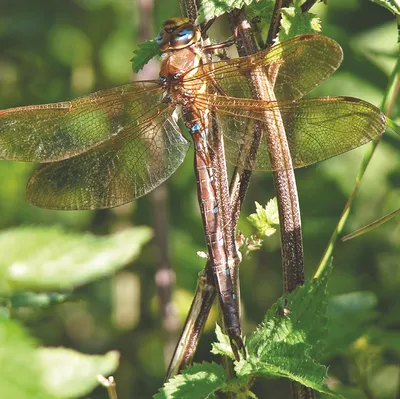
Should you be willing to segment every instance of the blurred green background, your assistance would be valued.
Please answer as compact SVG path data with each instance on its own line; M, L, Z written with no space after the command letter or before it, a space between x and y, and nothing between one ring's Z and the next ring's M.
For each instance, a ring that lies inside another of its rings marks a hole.
M65 100L136 79L131 70L130 60L133 51L145 35L156 36L163 19L181 14L176 0L154 0L153 4L136 0L15 0L2 0L0 4L0 109L24 105ZM166 339L159 317L155 275L160 259L158 247L154 241L144 248L139 260L114 276L80 288L77 293L79 300L48 309L21 311L17 315L44 345L70 347L86 353L102 353L113 348L122 352L121 364L115 376L120 398L150 398L162 384L165 365L164 354ZM338 245L334 253L334 269L329 288L331 296L359 291L370 291L374 300L374 316L365 323L393 336L393 345L386 345L383 339L372 342L360 337L345 354L335 351L324 362L330 366L330 375L344 383L348 398L394 398L399 389L400 329L400 221L395 219L365 236ZM345 95L358 97L379 106L395 61L397 30L391 13L365 0L331 0L326 8L322 3L311 10L322 18L322 33L335 39L344 49L344 63L335 75L314 91L313 95ZM121 208L92 212L63 212L42 210L31 206L25 198L25 184L35 165L1 161L0 166L0 229L28 225L60 225L71 231L91 231L97 234L107 234L131 225L154 225L154 203L149 195ZM365 147L328 161L296 172L303 223L306 275L312 276L354 183ZM164 185L167 191L168 249L171 264L176 274L175 301L181 323L189 306L203 262L195 253L205 249L192 166L192 155L190 151L183 165ZM400 206L400 141L389 135L382 142L367 173L346 228L349 233ZM242 262L241 278L244 333L252 330L261 320L266 310L282 293L279 238L277 234L266 242L261 250ZM254 200L264 204L274 196L271 173L256 173L253 178L245 203L239 227L247 236L253 232L244 217L254 212ZM255 391L260 397L289 398L290 387L287 381L275 380L256 384ZM212 359L209 353L216 316L215 311L201 341L195 360ZM211 29L211 37L221 40L229 36L226 21L222 18ZM368 367L367 384L372 396L358 387L359 368ZM139 24L146 17L142 9L150 5L149 18L143 23L149 32L139 33ZM91 394L90 398L107 398L106 391L100 388ZM398 100L393 116L399 117L400 105ZM157 76L157 68L144 73Z

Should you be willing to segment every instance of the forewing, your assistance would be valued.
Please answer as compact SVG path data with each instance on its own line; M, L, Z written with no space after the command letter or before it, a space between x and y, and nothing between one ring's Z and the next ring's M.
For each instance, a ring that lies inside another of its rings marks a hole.
M113 207L121 205L141 196L152 190L164 181L174 172L184 159L189 145L188 141L182 136L177 125L171 116L171 111L167 109L146 124L132 126L121 134L106 143L92 149L85 153L63 161L43 165L36 170L29 181L27 189L28 199L37 206L50 209L96 209Z
M189 79L188 85L191 79L207 80L212 91L216 85L228 96L243 98L252 98L251 82L247 79L251 77L256 80L262 79L266 74L275 84L275 92L277 100L286 99L300 99L332 74L339 66L343 57L341 47L332 39L319 35L302 35L273 46L268 49L249 56L205 64L193 78Z
M51 104L36 105L9 109L0 112L0 159L41 162L51 162L69 158L87 151L91 148L117 135L129 125L144 123L155 114L166 108L167 104L160 104L162 96L162 89L154 82L134 82L117 87L101 91L70 101Z
M234 164L249 170L274 170L271 165L265 137L265 132L268 126L274 126L277 111L281 115L292 158L294 168L303 167L330 158L365 144L383 133L386 125L385 117L378 108L364 101L349 97L327 97L294 101L269 102L246 100L240 100L240 103L235 103L223 96L215 97L212 104L217 114L217 121L225 137L226 154L229 161ZM254 143L254 135L255 129L260 133L257 157L254 156L257 147Z

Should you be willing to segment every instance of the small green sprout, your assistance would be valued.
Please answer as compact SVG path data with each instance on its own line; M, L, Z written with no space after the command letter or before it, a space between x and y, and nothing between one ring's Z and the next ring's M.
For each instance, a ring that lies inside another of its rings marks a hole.
M256 212L248 216L247 219L257 230L258 235L261 237L268 237L276 232L276 228L279 224L279 216L276 198L272 198L264 208L257 202L255 202L256 208Z

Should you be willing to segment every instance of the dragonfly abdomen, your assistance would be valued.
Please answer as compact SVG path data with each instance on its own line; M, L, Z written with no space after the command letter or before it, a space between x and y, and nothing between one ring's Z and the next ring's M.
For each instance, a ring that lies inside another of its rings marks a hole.
M194 164L197 183L198 199L205 233L208 252L213 271L215 284L220 294L219 299L225 323L228 328L232 349L237 360L239 360L238 352L237 348L244 352L244 347L241 336L241 331L237 307L228 261L228 257L222 227L222 219L220 215L216 193L213 181L213 170L211 160L207 148L206 137L206 133L201 124L185 121L193 140L194 144Z

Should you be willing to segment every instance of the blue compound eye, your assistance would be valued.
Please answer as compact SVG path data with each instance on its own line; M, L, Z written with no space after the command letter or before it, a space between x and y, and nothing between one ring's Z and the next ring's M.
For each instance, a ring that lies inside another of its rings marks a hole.
M159 46L162 42L163 40L163 37L161 33L156 37L156 41Z
M194 34L192 29L188 28L184 28L184 29L177 33L176 41L181 42L187 42L191 39L192 39Z

